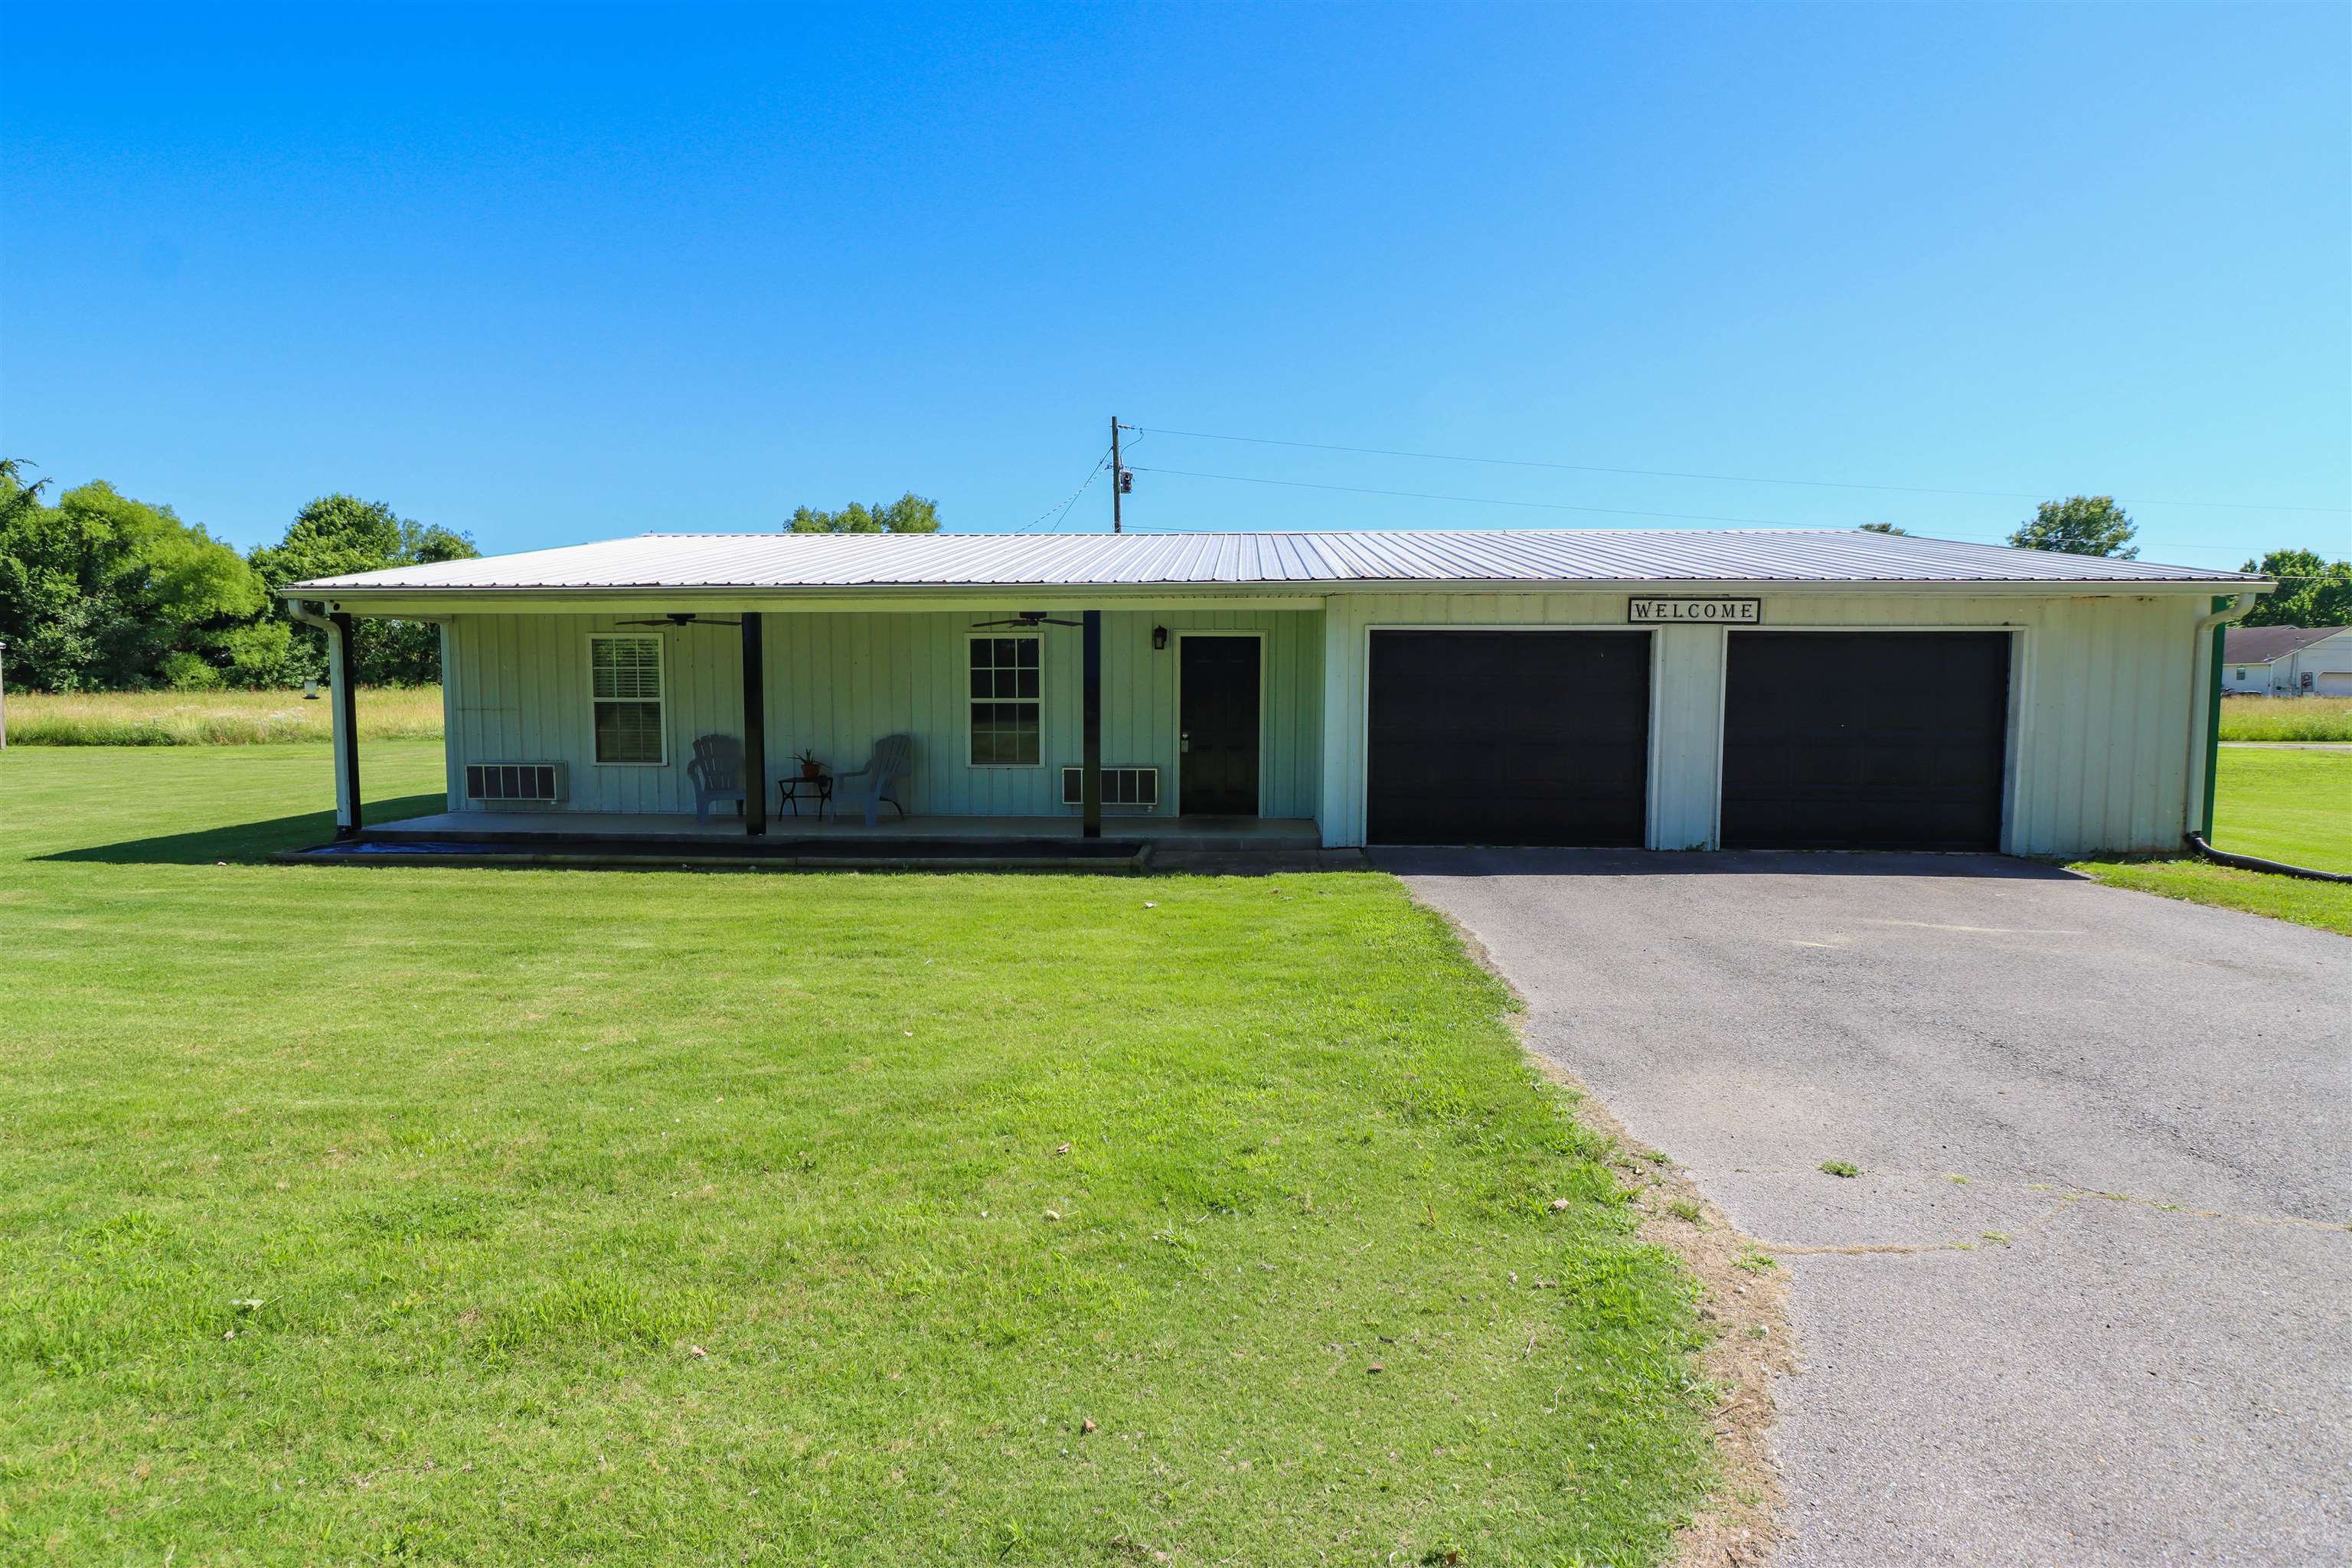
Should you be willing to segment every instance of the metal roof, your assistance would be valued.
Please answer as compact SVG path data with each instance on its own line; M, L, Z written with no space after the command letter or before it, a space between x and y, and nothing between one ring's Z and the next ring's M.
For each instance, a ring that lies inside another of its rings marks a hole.
M375 591L1092 587L1602 583L2118 584L2261 581L2237 574L1849 530L1657 531L1547 531L1521 530L1020 535L962 533L908 534L656 533L547 550L315 579L290 586L292 591Z
M2267 663L2347 631L2344 626L2305 627L2277 626L2254 627L2229 626L2224 638L2224 662Z

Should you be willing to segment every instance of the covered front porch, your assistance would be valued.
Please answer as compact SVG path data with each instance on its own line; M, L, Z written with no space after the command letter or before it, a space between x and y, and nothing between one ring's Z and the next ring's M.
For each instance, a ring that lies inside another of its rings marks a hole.
M766 864L794 856L909 860L1135 854L1311 854L1318 849L1324 617L1319 607L1204 597L1098 608L982 604L845 607L840 602L595 608L428 606L442 629L447 798L445 811L366 826L340 812L336 857L667 857L670 848ZM872 803L872 761L885 743L911 760ZM339 744L338 804L356 800L357 747ZM345 634L349 607L329 604L325 621Z

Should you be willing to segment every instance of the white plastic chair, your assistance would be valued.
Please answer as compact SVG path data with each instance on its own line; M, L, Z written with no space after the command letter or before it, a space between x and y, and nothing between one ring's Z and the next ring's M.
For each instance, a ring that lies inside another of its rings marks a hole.
M854 772L835 773L833 803L836 817L845 803L862 805L866 826L873 827L878 825L878 804L886 800L894 806L902 819L907 812L893 792L896 782L910 777L913 748L910 737L898 733L877 741L866 766ZM851 787L851 781L861 781Z
M731 735L713 733L700 737L693 742L693 756L686 770L696 792L698 826L707 825L710 805L716 802L733 802L740 809L748 796L743 782L743 755L740 742Z

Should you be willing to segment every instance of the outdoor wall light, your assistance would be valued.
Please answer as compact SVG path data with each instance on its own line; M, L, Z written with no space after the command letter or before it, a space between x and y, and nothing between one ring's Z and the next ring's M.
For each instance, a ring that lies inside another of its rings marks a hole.
M1167 647L1169 638L1169 630L1163 626L1155 626L1152 632L1152 646L1155 651L1164 651Z

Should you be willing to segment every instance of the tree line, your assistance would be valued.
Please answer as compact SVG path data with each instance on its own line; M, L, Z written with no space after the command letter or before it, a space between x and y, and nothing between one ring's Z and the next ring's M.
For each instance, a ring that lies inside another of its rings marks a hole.
M130 499L99 479L45 500L48 480L27 480L25 461L0 458L0 636L11 682L49 691L291 687L326 674L323 634L291 620L277 590L297 580L478 556L467 534L400 517L386 504L340 493L316 499L297 512L279 542L242 553L164 506ZM2241 567L2279 579L2279 592L2261 599L2243 625L2352 626L2352 562L2292 547L2272 551ZM2137 528L2113 498L2079 496L2044 503L2010 536L2011 545L2130 560ZM431 684L440 679L438 628L425 624L362 618L354 623L354 670L362 685ZM935 502L909 493L896 501L824 511L800 507L783 525L795 532L930 532L940 528ZM1904 533L1895 523L1871 523L1870 531Z
M0 458L0 638L11 683L51 691L291 687L326 675L324 634L289 618L278 590L293 581L478 556L469 535L398 516L387 504L341 493L318 498L297 512L279 542L243 552L177 516L170 506L133 500L100 479L45 499L50 481L29 479L24 460ZM438 631L428 624L362 618L353 622L353 668L361 685L433 684L440 679ZM849 505L835 511L797 509L782 526L793 532L931 532L940 529L935 501L909 493L894 501Z
M0 633L11 684L55 691L289 687L324 677L328 665L323 633L290 619L278 589L313 577L477 556L479 552L466 534L400 517L386 504L340 493L314 500L297 513L278 542L243 552L161 505L127 498L100 479L45 498L48 480L27 480L24 460L0 458ZM440 679L438 628L419 623L363 619L354 623L353 670L362 685L430 684Z

